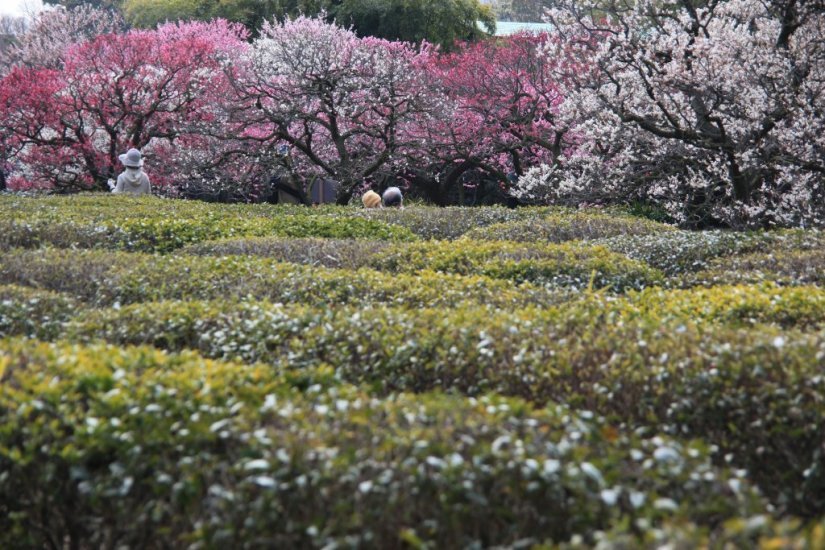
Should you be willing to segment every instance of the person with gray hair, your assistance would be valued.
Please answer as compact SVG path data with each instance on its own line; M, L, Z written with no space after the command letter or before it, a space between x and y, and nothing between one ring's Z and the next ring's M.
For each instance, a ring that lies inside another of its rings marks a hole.
M151 194L151 186L149 178L142 170L143 162L139 149L132 148L124 154L119 155L120 162L124 165L125 169L118 177L116 185L111 179L108 183L112 193L132 194L136 195Z
M384 192L382 196L383 204L386 207L396 207L403 208L403 197L401 192L398 187L388 187Z

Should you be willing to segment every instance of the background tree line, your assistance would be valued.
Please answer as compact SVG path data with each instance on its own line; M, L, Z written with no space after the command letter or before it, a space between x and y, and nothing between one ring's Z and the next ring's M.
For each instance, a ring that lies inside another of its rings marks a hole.
M475 40L495 30L495 16L490 6L484 5L477 0L207 0L45 0L50 4L72 8L84 5L96 8L119 10L130 25L142 28L153 28L158 24L168 21L225 19L243 24L253 37L257 37L264 21L274 18L281 20L287 17L323 15L328 22L336 22L345 27L351 27L358 35L411 42L427 41L449 49L458 41Z

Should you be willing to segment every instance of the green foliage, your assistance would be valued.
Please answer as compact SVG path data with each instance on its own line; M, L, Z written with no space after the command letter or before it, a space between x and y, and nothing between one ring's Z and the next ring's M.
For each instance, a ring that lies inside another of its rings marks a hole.
M685 284L723 284L750 283L762 281L772 281L785 285L808 284L822 285L825 281L825 248L814 248L816 249L781 250L751 254L725 260L715 260L709 263L706 269L690 277L686 277Z
M72 327L71 337L83 339L98 337L125 344L147 343L172 349L192 348L212 357L248 361L265 361L284 369L331 365L342 379L371 387L382 395L397 391L428 391L442 388L475 396L492 391L541 403L558 401L593 410L630 425L647 424L670 433L702 437L734 455L736 464L748 469L766 493L798 510L822 510L825 501L816 496L825 484L825 473L816 449L825 436L825 376L820 369L825 352L825 332L810 334L758 325L743 331L719 325L732 315L722 307L703 324L693 325L683 302L657 312L645 294L620 301L586 299L543 310L494 311L489 308L465 307L448 311L432 309L412 311L383 308L324 309L247 304L170 303L137 305L87 316ZM821 325L825 317L822 292L807 302L803 292L788 300L790 310L816 310L814 322ZM764 319L786 316L768 310ZM804 327L813 314L799 319Z
M674 231L644 235L624 235L596 241L611 250L625 255L633 259L643 261L669 275L700 271L708 268L712 265L724 266L729 265L730 257L760 251L770 251L769 254L821 249L825 244L825 234L817 230L784 230L782 231L756 232L711 231Z
M368 267L387 272L412 274L427 271L465 275L479 275L492 278L509 280L517 284L525 282L554 287L584 288L591 285L619 290L644 287L659 281L661 274L641 263L633 261L600 247L587 247L574 244L532 244L509 242L478 242L465 239L452 242L443 241L393 245L372 241L322 241L315 239L237 239L203 244L188 248L187 252L215 255L234 254L250 254L269 257L281 261L355 269Z
M321 370L312 377L290 379L262 366L212 362L191 354L169 356L148 348L86 347L5 341L0 349L0 506L0 544L39 547L54 539L75 547L101 547L116 539L120 545L178 547L189 544L236 547L251 539L289 547L362 544L397 548L403 540L441 547L508 545L524 540L559 542L575 537L590 541L595 534L640 516L650 520L642 535L665 519L689 519L704 527L765 511L740 472L714 467L702 443L623 433L603 419L556 405L539 410L515 399L401 395L378 401L354 388L336 383Z
M102 8L109 9L118 8L122 2L122 0L43 0L43 3L47 5L58 6L62 6L68 9L84 6L90 6L96 8Z
M294 238L241 238L207 242L189 246L181 250L181 254L208 255L212 256L243 255L266 257L286 262L334 268L358 269L369 265L373 257L382 255L389 247L389 243L385 241L342 239Z
M588 247L576 243L554 244L530 244L501 241L479 242L466 239L453 242L425 242L395 247L374 258L370 264L377 269L406 273L427 269L447 273L482 275L497 279L506 279L518 283L527 281L542 285L583 289L592 286L599 288L608 287L618 291L628 288L641 288L661 281L661 273L643 264L613 253L602 247Z
M570 213L554 213L544 217L506 222L473 229L465 234L466 239L489 240L501 240L527 242L560 242L572 240L587 240L611 237L622 235L657 235L664 238L675 231L673 227L641 218L622 217L605 213L574 212Z
M135 27L153 28L158 24L166 21L191 20L208 20L216 18L222 18L243 24L255 37L264 20L283 16L287 11L298 7L316 9L310 13L315 13L324 2L319 1L299 2L286 2L282 0L123 0L123 9L126 20Z
M157 199L89 196L27 198L5 194L0 197L0 336L60 341L52 345L16 339L0 341L0 547L213 547L276 546L473 547L531 545L538 547L821 547L822 515L825 511L825 293L822 231L687 232L619 212L537 208L408 208L376 210L338 206L314 208L261 205L221 205ZM755 500L749 486L756 486L770 505Z
M415 234L426 239L457 239L472 229L510 221L541 218L549 212L558 211L564 213L572 211L566 209L532 208L509 209L501 207L477 207L473 208L457 207L440 207L408 206L403 209L358 209L353 214L360 216L408 228Z
M333 3L330 13L338 23L346 26L351 25L360 36L373 36L386 39L417 43L423 40L436 44L447 50L452 49L457 41L470 41L479 39L487 35L478 26L479 22L483 24L487 34L493 34L495 30L495 17L490 7L482 4L477 0L344 0Z
M323 15L345 27L352 26L359 35L418 43L424 40L450 50L456 41L476 40L495 32L495 18L491 9L475 0L220 0L123 0L123 10L127 21L134 26L152 28L165 21L190 20L205 20L221 18L244 24L255 37L264 21L302 15L313 17ZM484 24L486 33L479 28L477 22Z
M64 322L77 313L80 308L76 301L64 295L47 291L42 291L11 285L0 285L0 338L10 335L21 335L35 338L48 339L56 338L62 331Z
M355 271L285 264L264 258L236 256L214 257L159 256L98 251L71 251L42 249L33 251L18 250L5 253L0 268L0 283L28 285L65 293L97 305L123 304L164 299L202 299L245 298L267 299L272 301L321 305L386 303L408 307L450 307L464 302L483 303L501 307L514 307L554 302L565 294L527 284L515 285L509 281L479 276L462 276L424 271L413 274L385 274L366 269Z
M108 197L110 204L87 196L38 206L23 199L0 199L0 212L9 214L0 224L0 250L17 247L31 248L46 245L70 248L102 248L152 252L169 252L190 243L240 236L277 236L393 240L403 241L417 239L408 229L368 219L317 213L305 208L278 208L268 209L222 205L203 206L152 198Z

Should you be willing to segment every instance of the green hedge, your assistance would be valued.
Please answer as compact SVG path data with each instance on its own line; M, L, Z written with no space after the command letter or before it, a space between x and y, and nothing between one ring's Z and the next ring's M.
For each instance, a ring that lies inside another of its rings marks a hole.
M94 304L108 305L168 299L197 299L254 298L273 301L324 305L385 303L413 307L446 307L466 302L488 304L501 307L521 307L531 304L550 304L565 299L566 291L551 291L525 283L520 285L479 276L462 276L427 272L393 275L365 269L352 271L280 263L266 258L235 256L220 257L160 256L118 252L52 250L17 250L4 253L0 265L0 283L27 285L65 293Z
M676 230L671 226L643 219L599 212L575 212L571 213L555 213L539 218L512 221L474 228L463 235L466 239L486 240L496 240L526 242L561 242L575 240L587 240L627 235L669 234Z
M660 269L668 275L675 275L705 270L712 265L725 266L728 262L728 258L755 252L763 252L773 254L781 254L793 251L815 250L825 248L825 232L814 230L783 230L760 232L706 231L674 231L644 235L626 235L597 240L596 243L601 244L612 250ZM730 279L726 282L746 282Z
M404 544L461 547L579 539L592 542L597 533L638 517L648 518L650 530L663 521L690 520L713 530L730 518L749 517L764 510L740 473L713 467L701 443L681 443L664 436L631 436L589 413L575 413L559 405L537 410L518 400L402 394L380 401L318 373L315 380L285 378L262 366L210 362L190 353L172 357L148 348L85 347L5 340L0 347L0 523L0 544L7 547L124 547L239 546L253 542L272 547L351 546L399 547Z
M76 301L67 296L58 293L43 291L12 285L0 285L0 338L11 335L26 336L47 339L57 338L62 332L64 323L73 316L81 309Z
M707 528L688 522L666 522L657 529L648 529L649 522L643 517L605 532L596 533L595 548L642 548L649 549L674 548L682 549L707 548L778 550L808 550L825 548L825 521L821 520L804 523L794 519L778 520L762 514L746 518L736 518L726 521L722 527L711 532ZM580 550L594 548L594 542L576 538L572 541L558 545L540 545L536 549ZM641 530L645 535L639 536Z
M238 236L262 236L344 238L405 241L414 240L415 236L407 230L370 220L301 215L287 215L279 217L176 219L159 218L124 218L117 220L90 223L41 221L30 222L6 220L0 223L0 250L19 247L34 248L47 245L65 248L103 248L150 252L169 252L191 243Z
M185 253L216 255L234 254L262 256L288 262L355 269L366 267L393 273L414 273L425 270L464 275L479 275L521 283L527 281L542 285L582 288L592 284L598 287L610 287L616 290L645 287L661 281L661 273L642 264L610 252L602 247L589 247L578 244L531 244L511 242L479 242L462 239L454 241L430 241L418 243L379 243L375 241L360 241L304 239L239 239L198 244L184 249Z
M725 285L706 288L701 287L678 290L664 290L657 287L629 293L622 299L617 299L617 305L607 306L624 320L643 318L664 323L675 320L700 324L717 323L732 327L745 327L758 324L773 324L781 327L807 329L825 328L825 289L815 286L781 287L771 283L748 285Z
M383 396L399 390L422 392L439 389L477 395L492 391L541 403L556 401L599 412L626 424L646 424L676 435L703 437L734 456L735 463L745 468L776 503L802 513L825 510L825 471L819 446L825 437L825 331L809 334L761 326L740 330L713 324L701 327L674 316L669 323L654 315L639 315L639 309L585 301L547 310L496 311L488 308L430 309L414 311L387 308L331 309L261 304L175 303L143 304L92 313L71 326L70 337L83 340L98 338L124 344L147 343L174 350L191 347L210 357L268 362L282 369L299 369L330 365L343 380L366 385Z
M370 265L373 257L383 254L392 246L389 242L372 240L262 237L220 240L191 245L181 250L182 254L221 256L226 255L248 255L266 257L286 262L335 268L357 269Z
M529 281L540 285L563 286L582 289L589 286L606 287L616 290L649 286L662 282L662 273L639 262L630 260L619 254L613 253L602 247L586 246L577 243L555 244L533 244L502 242L479 242L467 240L452 241L433 241L407 244L391 248L371 259L371 266L380 270L405 273L426 269L448 273L480 275L517 282Z
M750 283L769 281L784 285L825 284L825 243L822 247L814 249L783 250L765 253L759 253L710 262L705 270L685 277L683 285L708 285Z
M574 212L568 209L552 208L527 208L511 209L500 207L448 207L444 208L419 206L415 205L399 209L394 208L380 209L358 209L350 211L352 215L383 222L407 228L415 234L426 239L457 239L472 229L506 222L529 219L538 219L552 212Z

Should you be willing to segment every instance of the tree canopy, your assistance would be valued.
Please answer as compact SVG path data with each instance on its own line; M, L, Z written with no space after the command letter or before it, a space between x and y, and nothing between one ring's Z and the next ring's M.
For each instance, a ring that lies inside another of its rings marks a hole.
M358 35L412 42L419 42L423 40L438 44L446 49L451 49L456 41L472 41L480 38L485 34L477 23L482 22L488 34L495 32L495 17L491 7L482 5L476 0L343 0L330 13L339 24L346 26L351 25Z
M152 28L160 22L182 20L205 20L223 18L244 24L256 37L264 20L282 20L287 17L326 15L326 19L351 28L360 36L372 36L393 40L412 42L429 41L450 50L457 40L474 40L486 34L477 26L480 21L490 34L495 30L495 18L491 9L475 0L125 0L122 7L128 22L139 27Z

